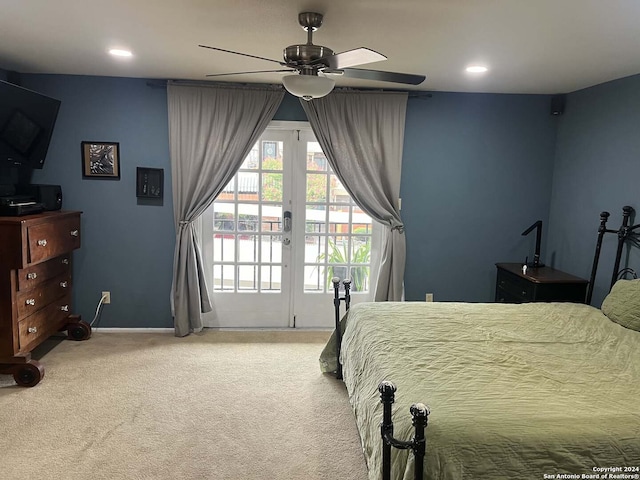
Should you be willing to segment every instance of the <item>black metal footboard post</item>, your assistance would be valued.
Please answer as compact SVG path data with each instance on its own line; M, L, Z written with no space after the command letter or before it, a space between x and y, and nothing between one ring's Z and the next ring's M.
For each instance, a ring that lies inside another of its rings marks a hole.
M606 223L611 213L604 211L600 215L600 225L598 229L598 234L596 247L592 269L586 297L586 304L590 305L592 298L594 286L600 255L604 234L610 230L606 230Z
M345 290L345 294L344 301L345 299L346 310L348 311L350 307L350 296L351 280L346 278L343 282L343 283Z
M340 362L341 336L342 337L341 331L340 320L340 304L341 300L339 294L340 278L336 277L332 277L332 281L334 289L334 296L335 318L335 330L336 352L336 372L335 374L337 379L342 379L342 366Z
M402 441L398 440L393 437L393 423L391 417L392 404L394 404L396 388L394 384L388 381L382 381L378 388L383 406L383 420L381 424L381 432L383 447L383 456L382 460L383 464L383 480L391 480L391 448L394 447L400 449L412 449L415 458L414 475L414 480L423 480L424 464L424 458L426 450L426 446L425 429L428 423L429 408L421 403L414 404L410 407L410 411L413 418L414 436L411 441Z

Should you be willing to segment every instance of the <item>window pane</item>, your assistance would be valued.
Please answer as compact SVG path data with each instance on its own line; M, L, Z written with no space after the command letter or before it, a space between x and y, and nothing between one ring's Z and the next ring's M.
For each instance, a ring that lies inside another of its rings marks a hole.
M258 262L258 235L238 235L238 261L243 262Z
M282 205L264 205L262 208L261 231L266 232L282 232Z
M235 214L234 205L230 203L220 203L216 202L214 205L214 211L213 215L214 221L214 231L222 231L231 232L235 231Z
M330 201L333 203L352 203L351 197L338 178L335 174L330 174Z
M281 289L281 266L262 266L261 271L261 291L279 292Z
M306 196L306 202L326 202L327 179L327 175L323 174L306 174L306 189L307 187Z
M351 286L352 291L361 292L365 292L369 291L368 281L369 273L369 266L359 266L357 267L351 267L350 273L350 277L352 281Z
M255 265L242 265L238 267L238 291L257 291L257 271L258 267Z
M330 206L329 209L329 232L334 233L342 233L346 234L350 232L349 226L349 222L350 206Z
M354 206L352 209L352 227L351 231L355 234L366 234L370 235L372 232L372 219L358 207Z
M336 277L340 279L340 281L344 280L347 278L351 278L347 276L348 268L346 265L331 265L327 267L327 278L326 285L329 287L330 284L333 289L332 282L332 278ZM341 289L343 289L343 285L341 283Z
M261 242L262 255L261 260L261 264L270 263L282 263L282 237L280 236L263 235Z
M325 242L325 237L321 236L311 235L305 235L305 263L309 263L324 262Z
M239 200L257 200L258 189L259 181L259 173L245 172L239 172L237 175L237 191Z
M214 265L214 290L218 290L233 291L235 288L235 267L232 265Z
M367 264L370 262L371 244L371 236L354 236L351 240L351 264Z
M304 292L324 292L324 267L317 265L313 266L304 266Z
M263 153L262 170L273 170L282 171L283 167L282 152L283 154L283 142L271 141L263 141L262 144Z
M257 204L238 204L238 232L254 232L258 231L258 213L259 209Z
M326 232L326 211L327 207L322 205L307 205L305 215L305 232L310 233L321 233Z
M282 202L283 198L283 178L281 173L262 173L262 190L261 199L265 201Z
M236 236L232 234L214 234L213 247L213 258L214 262L231 262L235 261L235 247L236 243L235 240Z
M307 170L316 171L326 171L328 163L324 154L322 151L318 142L307 142Z
M259 163L259 151L258 142L257 142L247 156L242 164L241 169L258 169Z
M327 252L326 259L328 264L346 264L349 262L348 253L349 252L348 247L349 244L347 236L329 236L328 239Z

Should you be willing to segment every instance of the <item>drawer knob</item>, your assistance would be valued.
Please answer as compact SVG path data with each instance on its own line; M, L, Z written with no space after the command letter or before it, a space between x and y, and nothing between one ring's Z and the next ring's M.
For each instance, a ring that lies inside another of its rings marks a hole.
M62 258L62 264L67 265L69 264L69 260L68 258L64 258L63 260Z
M70 235L74 237L78 237L79 235L79 231L77 230L72 230L71 232L70 230Z
M31 305L31 306L35 305L35 299L31 298L32 299L27 299L25 302L26 305Z
M37 273L33 272L29 272L26 277L28 280L32 280L37 278Z
M68 305L64 305L60 307L61 312L62 311L66 311L65 312L69 311L69 307Z
M523 290L522 293L523 296L526 296L528 292L525 290Z
M27 331L29 332L27 333L37 333L37 327L28 327Z
M43 247L47 245L47 240L45 239L41 239L37 241L37 245Z
M63 281L58 285L63 288L67 288L68 284L68 282L67 281Z

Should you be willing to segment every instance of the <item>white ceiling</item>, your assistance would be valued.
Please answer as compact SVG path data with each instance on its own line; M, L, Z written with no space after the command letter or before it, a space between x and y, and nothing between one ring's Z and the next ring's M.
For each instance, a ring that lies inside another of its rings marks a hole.
M314 34L314 43L327 46L337 52L365 46L388 56L388 60L359 67L364 68L427 75L427 81L411 90L520 93L566 93L614 79L640 73L640 0L629 0L1 0L0 5L0 68L26 73L39 73L205 80L205 74L281 68L270 62L198 48L199 43L280 60L284 46L306 42L306 35L297 22L298 12L315 11L325 15L323 26ZM256 74L224 77L215 80L239 82L280 83L282 74ZM394 84L336 77L336 85L378 88L407 88ZM484 63L491 69L487 74L471 76L463 71L471 63ZM135 54L128 60L107 55L109 48L127 48Z

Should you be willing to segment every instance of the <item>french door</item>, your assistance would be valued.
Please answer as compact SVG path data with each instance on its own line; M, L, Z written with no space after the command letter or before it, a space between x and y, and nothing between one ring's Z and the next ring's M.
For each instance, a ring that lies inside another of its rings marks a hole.
M208 282L214 310L205 316L205 326L218 327L284 328L289 327L331 327L334 321L332 276L352 279L352 303L370 300L370 274L377 258L377 229L369 216L357 207L331 169L308 124L297 122L272 122L246 158L238 172L202 218L202 244Z

